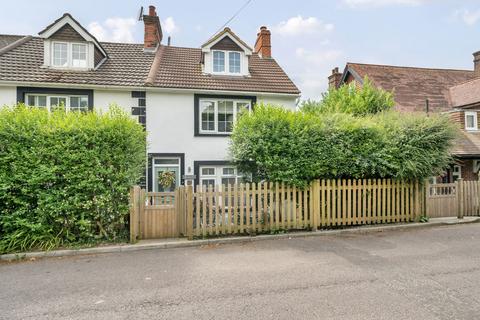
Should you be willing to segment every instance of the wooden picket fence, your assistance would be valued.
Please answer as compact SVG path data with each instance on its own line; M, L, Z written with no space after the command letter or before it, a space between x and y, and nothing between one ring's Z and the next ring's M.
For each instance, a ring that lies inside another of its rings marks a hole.
M183 194L186 226L184 235L188 238L240 234L251 234L275 232L281 230L294 230L326 228L372 224L414 221L423 211L424 188L417 182L406 182L387 179L365 179L361 180L316 180L304 189L271 182L210 187L204 186L190 187L180 187L179 192Z
M465 181L461 180L456 182L458 190L457 196L458 210L458 217L471 216L480 216L480 181Z

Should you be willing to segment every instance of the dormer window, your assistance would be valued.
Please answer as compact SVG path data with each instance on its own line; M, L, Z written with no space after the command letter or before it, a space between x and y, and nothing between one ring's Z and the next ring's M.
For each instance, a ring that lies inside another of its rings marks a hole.
M230 74L241 74L241 53L234 51L224 51L214 50L212 55L213 59L213 73Z
M471 131L478 130L477 112L465 112L465 129Z
M55 67L69 68L67 67L76 68L87 68L87 44L76 43L60 42L52 42L52 65Z

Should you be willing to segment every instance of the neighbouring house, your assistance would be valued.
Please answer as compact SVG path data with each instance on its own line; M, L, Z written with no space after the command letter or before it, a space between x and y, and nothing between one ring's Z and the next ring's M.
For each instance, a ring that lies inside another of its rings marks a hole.
M451 182L461 178L465 180L477 180L480 167L480 130L478 132L477 113L480 109L480 51L474 54L474 70L459 70L407 67L353 63L347 63L343 73L339 72L339 68L334 68L328 80L330 88L337 88L343 84L355 82L360 87L367 76L372 84L382 89L394 92L395 109L401 112L430 113L448 113L453 121L457 123L462 131L462 136L458 138L452 150L456 162L440 177L436 178L437 181L446 182Z
M154 6L150 6L147 14L142 15L145 29L143 44L100 42L67 12L35 36L0 35L0 105L22 102L28 105L50 109L61 104L69 111L78 110L106 110L110 104L118 104L145 126L148 136L146 180L145 185L149 191L169 191L182 183L216 185L235 182L243 177L231 163L228 156L229 137L238 113L243 110L250 110L259 102L278 104L294 110L300 91L278 64L272 56L270 31L265 27L261 27L253 49L227 27L197 48L178 47L163 43L162 28ZM176 181L170 186L164 186L159 183L159 177L166 172L173 172Z

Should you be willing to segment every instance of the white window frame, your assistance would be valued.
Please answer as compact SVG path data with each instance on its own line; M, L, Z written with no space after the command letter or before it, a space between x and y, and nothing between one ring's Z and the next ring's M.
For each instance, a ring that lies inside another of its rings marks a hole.
M240 180L244 178L244 176L239 174L238 170L235 166L229 165L203 165L199 167L199 181L201 186L203 186L203 181L208 180L215 180L215 186L222 186L222 178L234 178L236 183L238 184ZM202 173L203 169L208 169L214 169L214 175L203 175ZM230 168L234 169L234 174L224 175L222 171L226 168Z
M199 132L201 134L210 134L227 135L231 135L232 132L218 132L218 103L222 101L229 101L233 102L233 124L236 123L239 111L238 110L238 105L243 103L247 103L249 112L251 112L252 108L252 101L247 99L229 99L213 98L215 99L207 98L199 99L199 110L198 114L199 114L198 118ZM202 104L204 102L212 102L214 105L214 130L206 130L202 129L202 113L203 115Z
M466 111L465 114L465 130L470 131L474 131L478 130L478 116L476 111ZM469 116L473 116L474 127L467 127L468 123L467 119Z
M42 108L44 107L50 112L52 111L52 107L57 107L51 105L51 98L65 98L66 100L65 110L69 112L72 111L70 107L71 102L71 98L83 98L87 99L87 106L85 111L88 111L90 107L88 104L88 96L86 95L72 95L50 94L43 94L29 93L25 95L25 104L29 105L28 104L29 97L34 97L35 101L39 101L37 97L43 96L41 97L46 97L46 106L30 106L33 107L38 107Z
M452 169L452 180L455 181L461 178L462 176L462 169L461 165L454 165ZM455 170L458 169L457 171Z
M51 46L51 65L55 68L60 68L82 69L86 69L88 68L89 60L89 47L87 43L75 42L56 41L52 41ZM62 65L56 65L55 62L55 49L54 51L55 44L66 44L67 46L67 64L66 66ZM85 47L86 58L85 61L85 66L74 66L73 63L73 45L80 45Z
M213 74L224 75L231 75L235 76L242 75L242 52L238 51L218 50L212 50L211 58L212 68L212 72ZM214 59L215 52L223 52L224 54L224 71L220 72L216 72L215 70ZM239 60L240 64L238 72L230 72L230 53L237 53L240 55Z
M156 168L162 168L174 167L178 169L178 176L176 181L176 185L177 187L181 185L182 173L182 168L181 166L182 162L180 157L152 157L151 163L152 165L151 171L152 169L153 184L152 186L153 192L158 192L158 185L156 173ZM177 164L156 164L155 161L160 159L163 160L178 160Z

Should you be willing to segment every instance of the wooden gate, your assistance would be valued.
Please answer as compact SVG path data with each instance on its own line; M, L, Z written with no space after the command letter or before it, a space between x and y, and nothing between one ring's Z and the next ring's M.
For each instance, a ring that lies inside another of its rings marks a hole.
M182 199L184 198L184 192L181 187L174 192L147 192L139 187L134 187L131 192L130 229L130 239L132 243L137 240L148 239L171 238L178 237L182 231L182 225L185 225L183 217L184 208Z
M435 218L436 217L448 217L457 216L458 212L458 201L457 197L458 191L458 183L450 183L446 184L428 184L426 192L426 210L427 216Z

